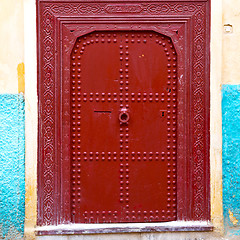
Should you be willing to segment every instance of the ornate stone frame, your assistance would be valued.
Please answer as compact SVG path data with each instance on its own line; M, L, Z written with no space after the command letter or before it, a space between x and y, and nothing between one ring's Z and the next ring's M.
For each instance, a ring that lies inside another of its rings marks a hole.
M179 61L178 76L178 139L179 144L177 148L178 154L177 179L178 189L178 220L199 221L210 221L209 152L209 122L210 106L209 97L210 29L210 1L206 0L152 1L119 1L111 0L85 1L73 0L69 1L63 0L37 0L38 54L38 92L39 102L38 155L38 225L54 225L70 222L69 197L68 182L62 182L61 177L69 175L69 138L69 86L69 69L62 68L64 62L67 58L77 37L96 30L152 30L166 35L172 38L177 52Z

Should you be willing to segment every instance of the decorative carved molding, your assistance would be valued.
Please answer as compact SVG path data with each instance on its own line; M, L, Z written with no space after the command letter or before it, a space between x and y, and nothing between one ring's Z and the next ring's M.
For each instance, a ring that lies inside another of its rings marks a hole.
M179 13L184 14L191 14L197 11L198 7L204 5L199 3L198 4L186 3L148 3L132 4L128 4L110 3L112 4L104 3L89 3L83 4L71 3L73 4L67 3L56 3L46 7L54 14L62 14L60 15L70 14L74 15L75 14L121 14L129 13L133 14L150 15L148 14L156 15L179 14Z
M42 92L40 93L42 97L40 100L42 105L41 122L40 134L42 135L42 144L39 145L39 149L42 154L42 162L40 167L43 169L41 184L43 190L41 192L43 201L41 207L44 213L42 217L42 224L48 225L53 224L54 196L54 175L55 177L54 162L55 149L54 142L55 135L54 122L54 112L55 114L54 103L55 96L54 89L55 82L54 75L54 44L53 31L54 24L53 20L54 18L52 14L46 9L43 13L43 20L42 24L41 33L43 40L42 44L43 50L42 64L41 66L43 85L42 83L41 88Z
M143 7L142 9L141 5L136 5L138 4L132 5L134 4L130 5L129 4L127 5L106 5L108 6L104 7L104 11L108 13L139 13L143 11Z
M204 161L204 157L206 149L206 143L205 145L206 137L204 134L207 130L205 127L205 113L206 109L205 108L206 104L205 99L205 86L204 81L206 77L205 74L205 64L206 58L205 54L204 41L206 35L205 26L205 16L206 14L203 8L199 6L197 11L194 16L194 22L195 26L194 30L194 45L193 78L193 87L192 91L193 99L193 127L193 142L194 146L193 151L194 160L193 185L194 196L193 209L194 218L199 220L203 219L205 210L204 205L205 204L204 197L205 186L204 185L205 182L203 178L205 177Z

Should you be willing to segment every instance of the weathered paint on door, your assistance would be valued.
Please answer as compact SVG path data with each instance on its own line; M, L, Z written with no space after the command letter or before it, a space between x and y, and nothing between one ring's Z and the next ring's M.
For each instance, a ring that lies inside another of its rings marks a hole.
M170 38L152 31L97 31L78 38L73 48L71 55L71 137L72 144L71 151L71 203L72 221L77 223L128 222L155 222L176 220L177 213L176 204L177 193L176 180L176 110L177 106L176 102L177 56L172 42Z

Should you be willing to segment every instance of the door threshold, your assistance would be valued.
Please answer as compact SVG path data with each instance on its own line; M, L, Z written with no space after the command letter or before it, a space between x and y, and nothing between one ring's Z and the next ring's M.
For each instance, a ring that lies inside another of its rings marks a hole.
M36 235L40 236L47 235L64 235L85 234L92 234L115 233L129 233L152 232L177 232L200 231L213 231L213 226L210 222L206 221L172 221L174 222L154 223L109 223L93 224L95 223L89 224L66 224L46 226L36 227Z

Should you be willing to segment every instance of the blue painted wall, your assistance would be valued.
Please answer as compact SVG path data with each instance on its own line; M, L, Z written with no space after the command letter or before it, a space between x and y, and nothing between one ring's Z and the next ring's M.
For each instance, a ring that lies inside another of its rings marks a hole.
M223 132L223 151L222 155L223 159L223 198L224 218L226 230L231 232L235 235L240 235L240 169L240 85L223 85L222 90L222 118L223 124L222 128Z
M24 162L25 150L25 143L24 124L25 120L24 103L24 97L19 94L1 94L0 97L0 239L22 239L24 231L25 203L25 166Z

